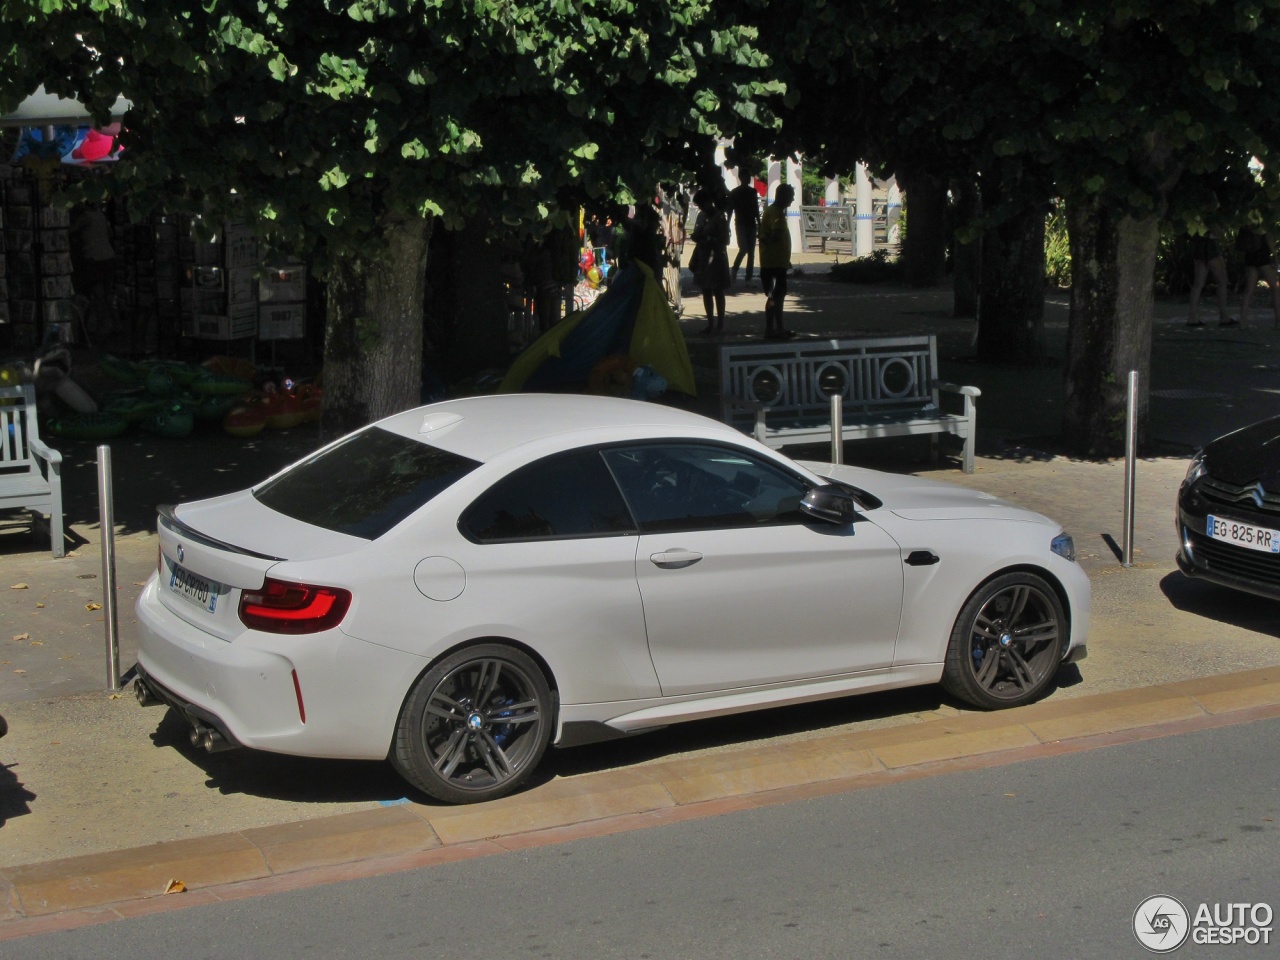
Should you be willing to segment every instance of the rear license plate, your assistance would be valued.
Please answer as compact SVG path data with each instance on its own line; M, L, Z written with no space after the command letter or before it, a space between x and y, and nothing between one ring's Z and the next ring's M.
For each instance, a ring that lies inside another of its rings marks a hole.
M1211 515L1207 517L1207 534L1215 540L1254 550L1276 554L1280 552L1280 531L1215 517Z
M169 588L179 596L211 613L215 611L218 595L218 585L194 574L177 564L172 564Z

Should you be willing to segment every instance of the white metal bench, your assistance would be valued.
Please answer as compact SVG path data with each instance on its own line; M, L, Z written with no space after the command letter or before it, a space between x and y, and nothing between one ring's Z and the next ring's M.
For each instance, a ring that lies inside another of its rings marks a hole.
M938 381L936 339L931 335L858 339L802 340L763 344L723 345L720 354L721 417L725 422L754 435L760 441L774 448L822 442L832 438L832 394L842 396L839 432L843 440L930 434L935 455L937 435L950 434L963 440L963 469L973 473L976 430L976 399L980 388ZM957 394L954 413L942 410L940 393Z
M59 557L65 556L65 544L61 484L62 455L39 439L34 391L31 385L26 385L0 387L0 510L25 509L48 514L53 555Z

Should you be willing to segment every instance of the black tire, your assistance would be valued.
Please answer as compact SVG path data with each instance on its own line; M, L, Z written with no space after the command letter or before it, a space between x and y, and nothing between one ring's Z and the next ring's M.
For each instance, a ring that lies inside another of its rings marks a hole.
M1067 638L1068 626L1061 602L1055 590L1041 577L1028 572L1013 572L996 577L979 587L965 604L952 631L942 678L943 687L954 696L982 709L1000 709L1028 704L1041 696L1052 681L1060 665Z
M471 803L494 799L515 791L527 780L543 756L555 725L555 702L548 683L539 666L522 651L503 644L487 643L465 648L442 659L419 678L402 707L390 760L404 779L431 796L447 803Z

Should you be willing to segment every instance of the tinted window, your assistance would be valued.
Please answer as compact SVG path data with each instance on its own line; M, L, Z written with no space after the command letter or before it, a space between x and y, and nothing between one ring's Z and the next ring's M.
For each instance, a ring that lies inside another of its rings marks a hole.
M376 539L477 466L476 462L372 426L301 462L254 491L254 496L263 504L283 514L317 526L366 539Z
M476 541L503 541L612 535L635 532L635 525L613 479L597 451L583 451L549 459L523 469L497 483L465 512L460 522L461 532Z
M783 522L804 522L798 506L809 487L802 479L736 448L696 444L657 444L609 449L604 455L643 531L652 532L749 526Z

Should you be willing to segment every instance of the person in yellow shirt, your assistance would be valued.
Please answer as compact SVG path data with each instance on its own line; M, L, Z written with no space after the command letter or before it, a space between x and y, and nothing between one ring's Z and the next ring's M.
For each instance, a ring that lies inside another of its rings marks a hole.
M765 311L766 324L765 337L773 339L785 339L794 335L782 326L783 303L787 290L787 275L791 266L791 238L787 220L787 209L794 200L794 188L784 182L777 187L774 201L765 211L759 223L760 276L767 299Z

